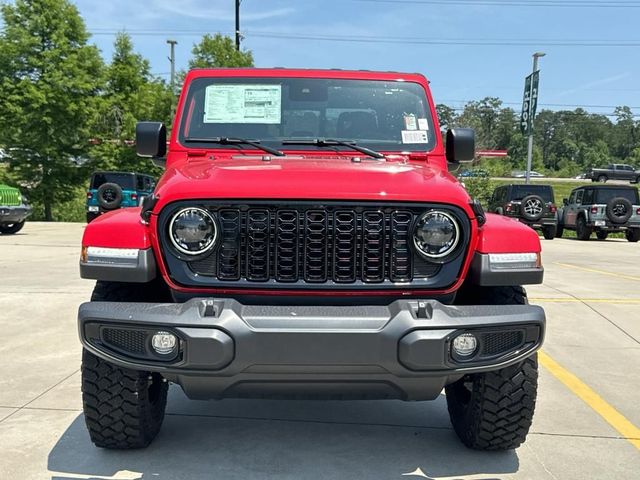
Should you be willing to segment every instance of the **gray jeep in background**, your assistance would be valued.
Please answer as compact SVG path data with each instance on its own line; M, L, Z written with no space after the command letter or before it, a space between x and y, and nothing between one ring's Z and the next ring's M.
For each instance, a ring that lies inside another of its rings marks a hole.
M624 232L628 241L637 243L640 239L640 200L637 188L631 186L615 185L596 185L576 188L571 193L569 199L563 199L563 206L558 213L559 222L556 236L561 237L564 229L576 231L576 235L579 240L588 240L595 231L598 240L605 240L611 232Z

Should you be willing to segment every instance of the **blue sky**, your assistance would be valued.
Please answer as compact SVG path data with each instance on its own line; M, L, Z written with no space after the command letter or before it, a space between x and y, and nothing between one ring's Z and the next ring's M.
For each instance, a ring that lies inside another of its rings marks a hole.
M425 3L346 0L243 0L241 8L242 30L247 33L242 47L252 50L257 66L305 67L373 69L423 72L431 80L433 92L437 102L458 106L464 101L497 95L506 102L520 103L524 76L531 71L531 54L540 49L548 54L541 61L540 104L630 105L637 108L633 112L640 115L640 0L635 8L519 7L472 4L475 0L463 0L472 5L430 4ZM151 60L153 72L164 74L169 71L167 37L178 39L177 54L178 67L185 68L192 45L205 32L221 32L231 34L234 28L234 0L74 0L90 30L98 34L92 38L108 60L111 53L112 31L125 30L132 34L137 50ZM398 38L401 42L393 44L270 38L258 37L260 31L288 35L315 35ZM456 45L402 44L404 38L418 39L497 40L531 40L532 45L518 46L492 45L474 46ZM537 42L550 40L636 41L636 47L618 47L541 46ZM614 109L591 107L589 111L609 113ZM525 0L530 4L542 0Z

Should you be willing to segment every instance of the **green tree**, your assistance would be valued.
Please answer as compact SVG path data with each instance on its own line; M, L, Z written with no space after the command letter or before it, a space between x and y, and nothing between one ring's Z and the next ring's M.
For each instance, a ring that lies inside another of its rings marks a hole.
M45 220L52 220L52 207L56 202L68 200L76 194L74 187L80 183L85 174L81 168L88 148L89 126L98 92L101 85L100 78L103 65L97 48L86 44L89 36L76 7L66 0L17 0L13 3L0 6L5 29L0 35L0 142L6 149L10 169L22 186L27 188L34 203L43 205Z
M141 120L156 120L170 123L170 116L172 95L167 84L151 75L149 61L135 51L130 36L125 33L118 33L114 43L114 51L110 65L106 68L105 89L99 100L93 131L97 145L92 148L92 168L97 169L136 171L159 174L161 172L149 162L146 163L136 155L133 144L136 123Z
M625 106L616 108L614 113L616 117L616 122L613 127L612 152L615 157L621 160L626 160L638 146L640 148L640 122L634 120L633 113L629 107Z
M456 126L456 122L457 116L454 108L448 106L443 104L438 104L436 107L437 114L439 121L441 130L446 130L452 128Z
M194 45L192 51L192 57L189 62L189 69L200 68L233 67L254 67L252 52L248 51L237 51L231 38L220 34L211 35L206 33L199 43Z

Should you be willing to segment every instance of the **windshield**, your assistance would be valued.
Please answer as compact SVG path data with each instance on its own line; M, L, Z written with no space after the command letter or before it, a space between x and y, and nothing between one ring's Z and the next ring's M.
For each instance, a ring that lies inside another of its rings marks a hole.
M135 175L124 173L102 172L103 173L94 173L91 186L92 189L98 189L102 185L106 183L114 183L120 186L125 190L135 190Z
M549 186L535 185L514 185L512 192L512 200L521 200L525 197L529 195L535 195L539 196L546 202L554 202L553 190Z
M639 205L638 195L638 191L635 189L628 189L622 188L618 189L614 188L609 188L605 189L598 189L596 195L596 202L599 204L606 204L614 198L619 197L625 198L635 205Z
M401 151L429 151L436 145L434 126L424 88L418 84L408 82L335 79L271 78L199 78L191 83L187 96L179 134L180 143L188 141L190 146L212 148L229 148L229 145L206 144L205 139L225 137L255 140L280 150L293 149L318 149L318 144L282 145L285 140L326 138L351 141L374 150ZM347 146L331 145L331 148L350 150Z

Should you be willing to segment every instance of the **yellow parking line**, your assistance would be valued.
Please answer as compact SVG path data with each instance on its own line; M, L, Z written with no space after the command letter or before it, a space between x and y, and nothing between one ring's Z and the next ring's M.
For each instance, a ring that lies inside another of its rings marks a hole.
M635 281L640 281L640 277L636 276L620 274L601 270L583 267L578 266L559 262L553 262L553 264L565 267L589 272L602 274Z
M592 389L573 374L560 365L547 354L540 350L539 355L540 363L577 396L588 405L606 421L628 441L640 451L640 429L627 419L613 407L609 404Z
M619 304L640 304L640 299L617 299L595 298L564 298L552 297L548 298L542 297L537 297L531 298L530 296L529 301L535 302L566 303L596 303Z

